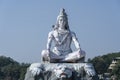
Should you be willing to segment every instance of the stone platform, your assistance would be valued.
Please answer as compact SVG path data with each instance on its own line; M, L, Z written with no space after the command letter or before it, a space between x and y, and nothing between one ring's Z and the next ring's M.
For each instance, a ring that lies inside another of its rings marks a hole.
M93 65L90 63L35 63L31 64L29 68L28 68L26 73L25 78L24 80L98 80L98 78L94 69Z

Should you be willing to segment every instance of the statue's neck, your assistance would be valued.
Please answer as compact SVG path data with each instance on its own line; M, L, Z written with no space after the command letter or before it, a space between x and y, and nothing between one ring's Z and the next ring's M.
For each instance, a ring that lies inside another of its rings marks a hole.
M65 34L69 32L69 31L65 29L59 28L58 31L58 33L63 34Z
M58 30L65 31L63 30L67 30L63 27L59 27Z

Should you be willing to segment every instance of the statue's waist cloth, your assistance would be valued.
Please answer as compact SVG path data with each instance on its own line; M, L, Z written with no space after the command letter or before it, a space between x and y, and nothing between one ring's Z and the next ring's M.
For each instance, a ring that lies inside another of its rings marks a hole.
M72 50L65 50L67 51L57 50L55 51L54 49L52 53L52 50L49 55L51 59L56 59L69 60L75 60L81 58L83 56L85 56L84 51L82 51L80 52L79 50L72 52Z

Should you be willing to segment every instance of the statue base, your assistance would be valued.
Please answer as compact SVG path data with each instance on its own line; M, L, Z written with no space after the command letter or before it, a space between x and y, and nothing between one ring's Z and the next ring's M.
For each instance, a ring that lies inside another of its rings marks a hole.
M25 78L24 80L99 80L94 69L93 65L90 63L34 63L32 64L31 64L29 68L28 68L26 73Z

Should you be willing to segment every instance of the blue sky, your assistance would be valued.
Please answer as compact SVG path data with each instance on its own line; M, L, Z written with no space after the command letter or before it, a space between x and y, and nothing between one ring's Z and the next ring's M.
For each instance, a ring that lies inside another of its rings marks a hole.
M52 25L55 24L56 20L57 17L61 8L65 8L68 15L70 29L76 33L82 49L86 51L86 61L88 58L92 58L96 56L102 55L113 52L119 52L120 50L120 36L119 38L120 32L120 1L118 0L67 0L0 0L0 55L4 55L12 58L18 61L19 62L31 62L29 63L36 62L40 62L40 54L43 49L46 49L46 45L48 32L52 30Z

